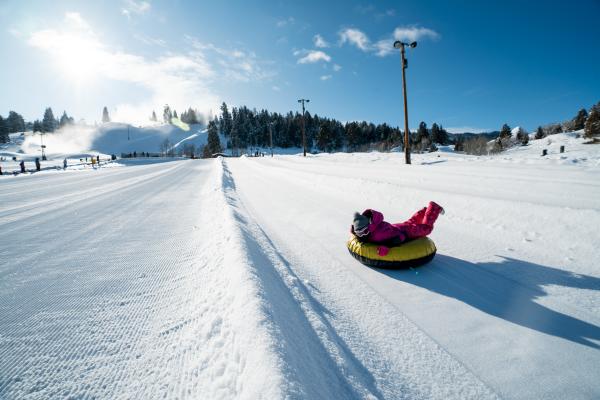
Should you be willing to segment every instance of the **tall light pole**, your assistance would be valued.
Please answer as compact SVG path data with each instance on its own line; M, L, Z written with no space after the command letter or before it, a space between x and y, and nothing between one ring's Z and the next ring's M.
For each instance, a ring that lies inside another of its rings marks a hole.
M405 156L405 160L406 164L411 164L410 155L410 149L408 121L407 94L406 91L406 85L405 70L407 67L407 60L405 57L405 46L409 46L414 49L417 45L417 42L415 41L409 44L399 41L394 41L394 48L402 50L401 51L402 77L403 87L404 106L405 122L405 133L404 140Z
M303 154L305 158L306 156L306 146L305 125L305 102L307 103L311 101L308 99L299 99L298 102L302 104L302 130L303 150Z
M269 124L270 142L271 156L273 159L273 142L272 129L274 122L270 122Z

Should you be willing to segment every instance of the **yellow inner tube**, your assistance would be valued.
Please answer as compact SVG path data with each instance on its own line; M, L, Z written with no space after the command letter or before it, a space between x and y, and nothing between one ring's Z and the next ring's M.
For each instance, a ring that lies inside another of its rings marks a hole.
M390 247L387 255L383 256L378 254L377 249L380 245L369 243L361 243L355 235L352 235L347 243L347 247L351 254L358 260L364 264L372 267L383 268L406 268L415 267L429 262L435 255L437 249L433 241L427 237L420 238L404 243L400 246Z

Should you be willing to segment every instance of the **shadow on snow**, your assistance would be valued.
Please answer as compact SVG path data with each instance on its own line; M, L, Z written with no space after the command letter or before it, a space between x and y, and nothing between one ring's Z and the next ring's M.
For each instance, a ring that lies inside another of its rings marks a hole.
M543 285L553 285L599 291L600 287L600 279L595 277L575 274L567 271L510 258L505 258L500 262L474 263L443 255L438 255L431 263L419 270L419 274L409 273L402 271L376 270L379 272L394 278L458 300L484 312L521 326L597 349L600 347L591 340L600 341L600 327L548 308L534 301L547 295ZM527 287L507 276L524 275Z

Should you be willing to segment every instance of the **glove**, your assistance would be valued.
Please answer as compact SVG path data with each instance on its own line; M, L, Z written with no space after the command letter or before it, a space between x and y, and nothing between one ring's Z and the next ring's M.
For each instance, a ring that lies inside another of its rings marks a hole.
M386 256L389 252L389 248L388 248L384 246L378 246L377 248L377 252L379 256Z

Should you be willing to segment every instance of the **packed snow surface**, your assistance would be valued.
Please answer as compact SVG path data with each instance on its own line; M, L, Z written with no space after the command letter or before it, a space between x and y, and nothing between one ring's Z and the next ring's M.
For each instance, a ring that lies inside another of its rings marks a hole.
M403 153L289 155L154 162L134 161L115 167L0 177L0 399L95 398L109 399L286 398L489 399L589 399L600 398L600 273L596 263L600 258L600 148L568 135L555 135L553 143L537 141L494 157L474 157L445 152L413 156L413 165L405 166ZM345 246L353 212L372 207L383 212L387 221L402 221L432 199L446 207L431 236L439 252L430 264L414 270L389 271L366 268L349 255ZM542 147L549 149L547 157L540 157ZM557 146L567 143L564 154Z

